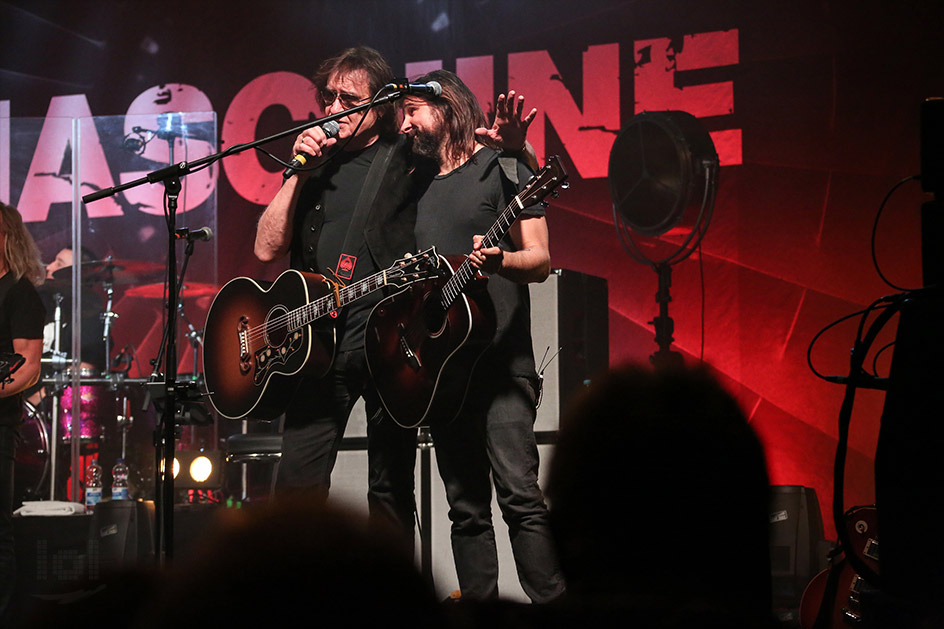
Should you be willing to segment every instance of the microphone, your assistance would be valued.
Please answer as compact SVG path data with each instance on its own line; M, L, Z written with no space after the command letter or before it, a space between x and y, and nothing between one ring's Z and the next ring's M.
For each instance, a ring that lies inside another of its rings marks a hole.
M293 157L289 167L284 170L282 179L286 180L296 174L296 170L306 164L310 156L304 153L299 153ZM336 121L332 120L320 126L326 137L330 139L337 136L340 129L339 125Z
M125 345L120 351L112 360L111 369L126 372L130 370L131 364L133 359L128 350L130 349L130 345Z
M138 137L133 137L129 136L124 139L122 145L122 149L136 154L141 152L145 144L144 138Z
M212 239L213 233L210 227L204 227L194 230L190 230L186 228L177 229L175 233L175 239L185 239L189 242L193 242L199 240L204 241L208 241Z
M442 95L442 88L440 83L436 81L430 81L427 83L410 83L404 82L389 83L385 87L389 89L397 90L405 94L411 94L436 97Z

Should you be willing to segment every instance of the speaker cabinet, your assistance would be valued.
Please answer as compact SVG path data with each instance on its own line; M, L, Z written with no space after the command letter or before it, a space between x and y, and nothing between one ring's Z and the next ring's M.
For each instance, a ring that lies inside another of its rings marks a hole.
M547 365L543 373L543 395L535 425L536 432L557 431L560 417L572 397L588 384L593 376L606 370L609 364L608 329L608 300L607 283L605 279L573 271L555 269L544 283L530 284L532 336L536 367L540 371L543 365Z
M132 566L141 565L153 561L154 551L154 529L155 507L152 501L138 501L124 500L103 502L96 505L89 531L90 541L90 548L97 548L99 564L103 575Z
M770 525L770 542L773 606L782 620L794 620L803 591L811 579L826 566L826 556L828 545L825 541L821 514L815 490L807 487L791 485L771 486Z

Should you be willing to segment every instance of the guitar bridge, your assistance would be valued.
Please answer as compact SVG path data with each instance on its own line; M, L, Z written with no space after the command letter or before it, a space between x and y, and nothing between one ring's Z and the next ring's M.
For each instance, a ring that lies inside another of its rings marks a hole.
M417 372L421 368L421 364L418 358L411 348L404 335L404 326L402 323L398 325L399 341L401 350L406 358L408 365Z
M250 352L250 345L248 335L248 318L245 316L240 316L237 326L237 332L240 352L239 353L239 370L242 376L248 374L251 370L252 364Z

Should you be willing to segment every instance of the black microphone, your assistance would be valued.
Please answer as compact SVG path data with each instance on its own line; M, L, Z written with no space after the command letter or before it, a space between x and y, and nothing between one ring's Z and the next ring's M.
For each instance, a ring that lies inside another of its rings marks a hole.
M123 140L122 149L130 152L137 153L141 152L145 144L144 138L136 137L132 137L128 136Z
M434 97L442 95L442 88L440 83L436 81L430 81L427 83L418 83L398 82L387 84L385 87L389 89L397 90L405 94L412 94L424 96L432 96Z
M118 370L126 372L129 370L133 359L128 350L130 349L131 345L125 345L120 351L112 360L111 366L112 370Z
M195 230L190 230L186 228L177 229L175 233L175 239L185 239L189 242L200 240L203 241L208 241L212 239L213 235L211 228L207 227L203 227Z
M306 164L310 156L304 153L299 153L293 157L289 167L284 170L282 179L286 180L296 174L296 170ZM337 136L340 129L339 125L336 121L332 120L320 126L326 137L330 139Z

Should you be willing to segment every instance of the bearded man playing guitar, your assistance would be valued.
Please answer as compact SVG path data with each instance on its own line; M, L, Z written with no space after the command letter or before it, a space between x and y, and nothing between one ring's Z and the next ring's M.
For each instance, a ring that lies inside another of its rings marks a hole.
M418 201L415 235L419 246L435 245L441 253L466 255L473 268L488 274L487 287L473 303L455 302L456 310L470 307L482 316L485 333L479 344L485 349L472 351L468 363L449 373L444 370L436 388L446 388L446 396L462 405L455 418L432 407L423 417L430 425L438 464L450 507L452 547L462 598L482 600L498 597L498 562L491 516L491 473L502 513L509 527L511 543L522 588L534 603L552 601L563 593L564 585L551 544L545 501L537 482L538 452L533 429L536 413L537 383L530 330L530 301L527 283L546 280L550 270L547 227L541 205L520 208L522 218L510 225L499 246L486 238L492 224L532 174L523 163L504 158L478 141L472 129L484 127L485 118L474 95L454 73L438 70L417 79L420 83L434 81L442 85L442 95L428 97L408 96L402 103L403 119L400 131L411 139L413 154L428 161L436 174ZM425 338L409 334L418 328L415 321L398 324L385 335L378 334L404 297L423 291L423 280L376 306L367 325L366 340L369 366L376 382L387 376L379 364L384 342L400 359L411 338L431 346L450 331L451 320L432 323ZM435 352L430 346L426 356L419 347L399 372L422 372ZM402 453L412 464L415 451ZM392 400L384 399L385 407L392 412Z
M254 252L263 263L281 260L290 254L292 270L321 274L350 285L380 272L408 252L416 252L414 233L416 210L413 169L407 137L397 135L396 113L391 104L339 117L335 137L316 126L300 133L292 149L295 156L306 156L308 164L292 176L287 170L285 182L263 213L257 227ZM406 543L412 547L415 506L413 491L414 465L408 460L390 453L416 452L416 433L398 426L385 416L369 377L363 353L364 324L372 307L383 295L377 291L339 310L329 332L337 347L326 373L294 380L285 396L290 399L285 415L282 452L276 483L277 495L300 492L318 499L327 498L331 475L349 415L358 397L364 397L367 416L369 482L368 499L371 518L391 521L403 528ZM365 46L347 49L322 63L313 78L319 103L325 114L338 114L368 101L393 79L392 71L379 52ZM493 127L468 130L501 144L504 137L523 138L521 117L513 117L500 97Z

